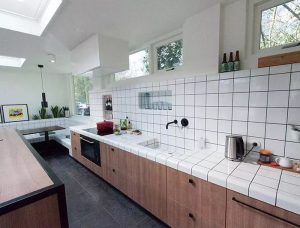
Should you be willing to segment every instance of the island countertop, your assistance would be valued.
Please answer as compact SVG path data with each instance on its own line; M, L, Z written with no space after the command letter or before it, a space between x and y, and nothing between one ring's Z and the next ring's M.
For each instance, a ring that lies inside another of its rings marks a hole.
M0 204L36 191L50 186L54 184L53 182L41 165L30 150L17 132L16 130L7 128L0 129L0 181L1 185L0 190Z

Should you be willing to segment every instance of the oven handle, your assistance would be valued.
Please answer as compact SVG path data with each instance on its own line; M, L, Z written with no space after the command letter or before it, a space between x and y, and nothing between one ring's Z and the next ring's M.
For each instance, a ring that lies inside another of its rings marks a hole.
M92 142L81 137L80 138L80 139L90 144L94 144L94 142Z

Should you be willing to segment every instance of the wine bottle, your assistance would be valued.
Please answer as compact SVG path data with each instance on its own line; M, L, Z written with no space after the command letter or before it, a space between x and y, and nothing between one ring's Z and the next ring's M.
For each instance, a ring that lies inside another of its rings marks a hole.
M228 71L230 72L234 70L234 65L233 56L233 52L230 52L230 54L228 64Z

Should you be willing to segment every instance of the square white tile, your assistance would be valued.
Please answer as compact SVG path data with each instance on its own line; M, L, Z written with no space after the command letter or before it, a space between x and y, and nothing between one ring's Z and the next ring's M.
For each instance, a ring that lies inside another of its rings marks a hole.
M206 107L206 118L214 119L218 119L218 107Z
M277 124L267 124L266 127L266 138L270 139L285 140L286 128L286 126L285 125Z
M252 182L258 184L266 186L277 190L279 183L279 179L275 179L269 178L264 176L256 175L253 180Z
M209 106L218 106L218 94L207 94L207 98L206 105Z
M206 95L204 94L198 94L200 95L195 95L195 105L198 106L205 106L206 104Z
M186 83L185 86L185 94L195 94L195 83Z
M250 77L245 77L247 78L240 78L234 79L234 92L249 92Z
M287 122L287 108L268 108L267 111L267 122L270 123L277 123L286 124Z
M218 130L219 132L228 133L230 134L231 132L231 125L232 121L224 120L218 120Z
M226 72L224 73L220 73L220 79L226 79L233 78L233 76L234 72Z
M268 107L288 107L289 93L288 91L272 91L268 93Z
M285 155L287 157L296 159L300 159L300 143L288 142L286 142L286 146Z
M232 122L232 133L234 134L247 135L247 122L233 121Z
M289 108L288 113L288 124L299 125L300 125L300 117L299 119L300 113L300 108Z
M248 136L258 137L260 138L264 138L265 136L265 123L248 122Z
M270 68L268 67L264 67L266 68L259 68L251 69L251 76L265 75L269 74L269 72Z
M249 106L252 107L266 107L267 105L267 94L268 96L267 92L252 92L250 93L250 97Z
M233 79L228 79L226 80L220 80L219 87L219 93L229 93L233 92Z
M195 95L185 95L185 104L183 105L190 106L194 106L195 104Z
M277 190L274 189L269 187L264 186L259 184L253 183L250 184L249 192L249 196L262 201L268 203L272 205L275 205L276 199Z
M227 188L236 192L246 195L248 195L249 187L251 182L234 176L229 176L227 180Z
M233 120L242 121L247 121L248 117L248 107L233 107Z
M292 73L291 76L291 86L290 88L291 90L300 89L300 72L294 72L296 73Z
M234 72L234 78L247 77L249 77L251 74L250 70L242 70Z
M287 64L287 65L274 66L270 67L270 74L279 74L284 73L291 72L291 64Z
M269 84L269 90L289 90L290 82L290 73L285 73L287 74L282 74L270 75Z
M233 102L233 94L231 93L227 93L229 94L219 94L219 106L232 106Z
M274 155L280 156L284 156L285 142L283 141L268 139L266 139L265 142L265 147L266 149L271 151Z
M266 108L249 108L249 118L248 120L252 122L265 122L266 120Z
M269 77L270 76L267 75L263 76L251 77L250 82L250 91L268 91L268 83Z
M290 91L290 101L289 106L292 107L296 107L300 108L300 92L299 90L297 91Z
M248 106L249 98L249 93L234 93L233 104L233 106L243 106L241 107L246 106L244 107Z
M219 89L219 81L208 81L207 84L207 93L218 93Z
M195 85L195 94L205 94L206 92L206 82L196 82Z

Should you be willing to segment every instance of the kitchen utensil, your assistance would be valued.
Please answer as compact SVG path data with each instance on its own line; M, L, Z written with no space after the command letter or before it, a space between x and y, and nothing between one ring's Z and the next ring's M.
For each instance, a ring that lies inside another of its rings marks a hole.
M234 161L238 161L242 160L245 154L244 146L244 142L242 136L238 135L227 135L226 138L225 153L225 157L230 160Z
M275 162L281 166L282 167L287 168L291 168L293 165L292 159L291 161L289 158L277 157L275 160Z

